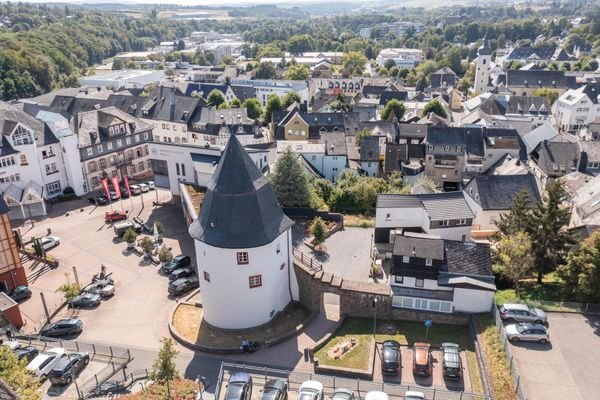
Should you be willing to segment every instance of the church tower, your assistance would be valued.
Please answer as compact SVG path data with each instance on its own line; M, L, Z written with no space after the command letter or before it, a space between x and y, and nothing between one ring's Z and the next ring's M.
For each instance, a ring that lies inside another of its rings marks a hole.
M293 267L291 228L294 222L285 216L277 201L273 188L246 152L236 135L231 135L213 177L209 183L199 217L190 227L189 232L195 240L195 244L204 320L215 327L226 329L243 329L259 326L269 322L293 300L298 300L298 285Z
M489 45L487 38L487 32L483 39L483 43L478 49L478 55L476 59L476 69L474 85L474 90L477 95L483 94L488 91L489 87L489 83L491 68L491 64L492 50Z

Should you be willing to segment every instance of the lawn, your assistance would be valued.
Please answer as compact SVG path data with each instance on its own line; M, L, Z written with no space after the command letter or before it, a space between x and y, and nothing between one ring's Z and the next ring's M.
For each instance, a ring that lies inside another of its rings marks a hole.
M359 214L344 214L344 226L349 227L371 228L375 227L375 217L367 215Z
M471 378L473 391L482 393L481 379L473 344L467 326L443 324L433 324L425 338L426 330L422 322L393 320L395 321L378 321L376 339L379 343L385 340L395 340L402 344L406 345L425 340L435 347L440 347L443 342L453 342L459 344L466 352L469 371ZM319 364L346 368L367 369L369 357L369 346L373 333L373 320L364 318L347 318L325 346L318 350L315 355L319 360ZM329 349L341 342L355 337L359 345L338 360L330 359L327 354Z
M198 384L191 380L183 379L178 379L170 383L170 389L171 399L180 400L195 400L198 392ZM167 398L167 389L166 384L154 383L146 387L146 389L138 393L126 395L120 395L119 398L125 400L162 400Z

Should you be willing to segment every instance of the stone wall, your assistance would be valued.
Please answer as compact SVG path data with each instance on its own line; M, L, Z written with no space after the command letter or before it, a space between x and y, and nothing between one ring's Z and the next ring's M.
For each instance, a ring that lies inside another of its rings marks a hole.
M340 314L351 317L358 317L373 318L375 310L379 319L394 319L420 321L430 319L435 323L443 323L468 325L468 314L456 314L437 313L397 308L392 307L392 294L390 285L365 282L350 281L323 271L314 272L294 260L295 269L300 291L300 302L312 312L321 312L323 297L326 292L339 296Z

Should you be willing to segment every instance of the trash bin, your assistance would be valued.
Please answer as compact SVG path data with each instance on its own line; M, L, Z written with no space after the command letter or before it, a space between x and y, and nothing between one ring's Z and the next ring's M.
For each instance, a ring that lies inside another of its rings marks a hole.
M51 232L51 228L47 228L47 235L51 235L52 231Z

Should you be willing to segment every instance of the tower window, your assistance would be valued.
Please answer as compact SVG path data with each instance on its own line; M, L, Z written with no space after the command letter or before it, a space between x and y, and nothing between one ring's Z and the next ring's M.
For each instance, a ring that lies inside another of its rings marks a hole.
M203 276L204 274L204 280L208 282L210 282L210 274L208 272L204 271Z
M254 276L249 276L249 288L254 288L262 286L262 275L252 275Z
M482 62L484 66L486 63L486 59L481 60L484 62Z
M247 264L249 263L249 259L248 254L247 252L237 252L237 263L238 265L243 264Z

